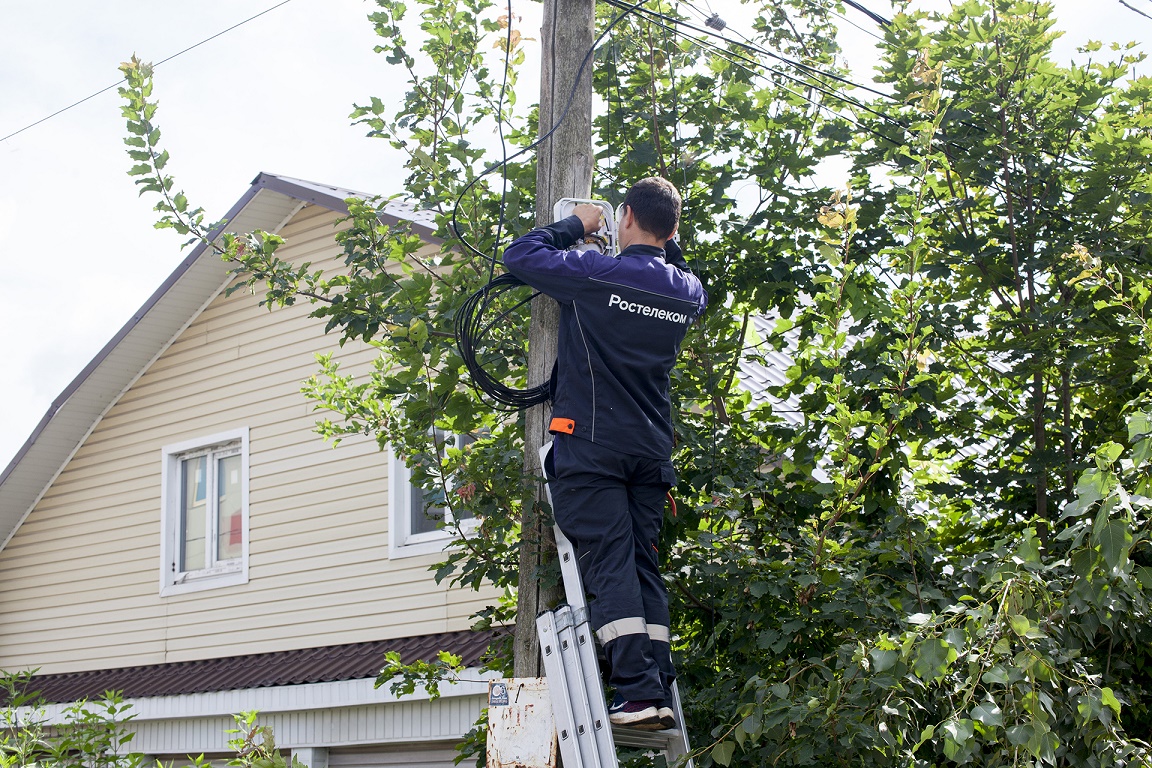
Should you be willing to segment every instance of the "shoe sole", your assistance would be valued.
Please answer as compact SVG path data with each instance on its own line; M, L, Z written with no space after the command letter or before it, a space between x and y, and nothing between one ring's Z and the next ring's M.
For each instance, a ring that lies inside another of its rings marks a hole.
M658 719L646 719L638 721L624 723L620 722L612 722L613 727L624 727L639 730L651 731L666 730L662 722Z
M661 719L656 709L652 708L633 713L615 713L609 715L609 720L613 726L634 728L646 730L658 730L663 728Z
M658 711L658 715L660 719L661 729L666 730L674 729L676 727L676 723L672 709L668 707L661 707Z

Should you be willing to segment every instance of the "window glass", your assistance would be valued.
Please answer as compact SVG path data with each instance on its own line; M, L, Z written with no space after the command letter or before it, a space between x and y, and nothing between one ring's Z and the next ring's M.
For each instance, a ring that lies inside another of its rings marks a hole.
M454 510L450 516L444 507L428 507L425 502L425 490L413 484L411 488L410 531L412 535L432 532L443 529L442 523L448 518L454 520L463 520L475 517L470 511ZM476 438L470 435L453 435L437 428L434 438L441 443L440 451L444 452L451 447L463 448L475 442ZM448 492L451 493L455 486L454 477L448 476Z
M242 556L243 531L241 485L241 457L238 453L217 459L218 509L216 527L218 540L217 545L217 559L221 561L237 559Z
M424 499L426 494L422 488L413 486L411 490L411 534L429 533L437 530L444 517L444 509L436 507L426 508Z
M205 512L206 506L207 456L181 460L181 510L180 571L198 570L205 568L207 516Z
M432 486L426 488L416 485L412 480L412 474L401 457L393 453L390 459L390 480L389 503L391 518L389 529L390 557L406 557L442 551L459 532L456 523L467 523L468 530L474 515L470 512L460 509L449 509L441 505L430 505L428 500L443 496L440 488ZM448 433L438 429L434 434L441 455L454 448L464 448L477 440L474 436ZM455 500L458 480L452 473L446 479L446 492L450 500ZM439 483L436 479L429 483Z

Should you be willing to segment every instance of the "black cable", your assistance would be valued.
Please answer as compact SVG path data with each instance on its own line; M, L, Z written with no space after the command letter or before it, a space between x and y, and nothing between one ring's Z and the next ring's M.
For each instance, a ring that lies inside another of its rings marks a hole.
M483 323L484 314L495 298L507 291L525 284L512 275L494 276L506 213L508 151L503 128L503 108L510 65L510 53L512 41L512 2L507 0L508 22L503 77L497 109L498 132L502 149L501 172L502 180L499 216L489 269L488 281L483 288L466 299L455 318L455 333L458 350L475 388L500 404L517 410L546 402L550 393L550 383L532 389L522 390L507 387L490 375L477 356L477 351L487 339L489 331L513 312L536 297L540 292L534 292L530 297L515 304L487 323Z
M1132 11L1137 13L1147 18L1152 19L1152 17L1147 13L1136 8L1123 0L1119 0L1120 4Z
M506 192L508 163L543 143L557 130L566 118L574 101L577 89L587 67L599 44L618 23L647 0L638 0L635 4L627 8L610 22L592 44L582 60L563 110L551 128L534 142L508 157L502 130L501 141L504 148L502 160L486 169L469 182L458 196L453 207L451 226L454 234L467 249L490 262L488 283L465 300L456 318L455 329L458 349L475 388L501 404L516 409L523 409L546 402L550 398L551 381L523 390L507 387L489 374L477 358L477 351L488 337L489 331L512 312L535 297L538 293L518 303L487 324L483 322L484 314L494 299L507 291L525 285L517 278L508 274L493 278L504 214L504 196ZM465 238L458 226L458 212L463 198L477 182L497 168L503 169L504 185L501 201L501 219L492 257L483 253ZM509 0L509 44L511 38L511 0ZM502 119L502 104L504 91L502 87L498 119ZM506 46L505 78L507 71L510 44Z
M891 26L891 21L870 10L854 0L841 0L847 5L863 13L874 21L879 25L886 27Z
M818 85L813 81L801 79L778 68L767 65L741 54L730 51L724 51L713 44L712 49L725 56L730 63L736 63L735 59L741 60L757 68L763 68L798 85L809 88L828 96L842 101L882 119L902 127L901 123L887 115L843 94ZM685 27L699 33L712 37L716 37L734 46L766 55L803 68L806 66L793 62L770 52L732 40L706 29L702 29L682 20L641 9L641 13L650 17L649 22L663 26L663 22ZM864 90L874 90L856 84L844 78L815 70L820 74ZM674 28L675 32L700 45L708 46L702 39L690 37ZM619 0L604 0L608 4L618 8L622 4ZM889 99L894 99L890 95L875 91ZM818 104L807 97L801 97L814 104Z
M504 274L495 278L482 289L469 296L462 304L455 319L455 330L459 352L475 388L501 405L514 409L523 409L546 402L550 398L551 381L529 389L517 389L509 387L498 381L487 372L477 358L493 328L503 327L503 323L512 313L532 300L540 292L533 292L531 296L516 303L494 318L485 322L484 311L497 298L507 292L523 287L523 281L511 274Z
M688 35L674 27L669 27L657 19L649 19L650 23L670 29L675 33L691 41L723 59L755 76L766 76L758 70L764 69L799 85L811 88L823 94L842 101L874 115L902 129L907 128L901 122L842 94L818 86L746 56L726 50L706 40ZM783 90L829 113L846 120L858 128L889 142L901 144L857 121L840 115L829 107L809 97L778 84L774 84ZM699 30L712 37L718 37L734 45L740 44L704 30ZM619 7L619 0L604 0L610 5ZM683 24L690 28L697 29L688 24ZM669 18L673 23L678 20Z
M812 66L771 51L754 42L737 30L732 29L742 38L744 42L729 39L718 31L696 27L685 20L663 14L659 14L643 8L642 12L661 18L666 21L688 27L694 31L716 37L728 43L777 60L787 65L838 81L854 88L869 92L886 99L897 101L895 97L890 94L856 82L831 72L824 71ZM681 0L687 6L698 13L702 12L686 0Z

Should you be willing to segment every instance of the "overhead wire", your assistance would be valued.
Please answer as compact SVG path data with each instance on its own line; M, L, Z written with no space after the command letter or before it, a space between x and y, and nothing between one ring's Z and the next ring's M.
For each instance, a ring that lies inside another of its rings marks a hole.
M282 0L282 2L270 7L184 49L167 57L151 65L155 69L161 65L195 49L292 1L290 0ZM116 82L97 91L55 112L1 138L0 142L5 141L72 109L120 85L125 80L121 79Z
M892 22L889 20L867 8L855 0L841 0L845 4L863 13L878 24L885 27L890 26Z
M813 89L823 94L842 101L874 115L896 126L903 128L903 124L891 117L845 95L820 86L738 53L726 50L705 39L693 37L676 29L673 23L669 28L681 36L708 50L729 63L757 76L765 76L759 71L764 69L796 84ZM809 97L776 83L777 87L829 113L846 120L862 130L871 133L881 139L895 143L901 143L853 119L844 117L827 105L814 100ZM717 37L735 45L740 44L705 30L701 30L691 25L685 25L695 31L699 31L710 37ZM607 4L619 7L620 0L604 0ZM665 22L657 19L651 22L663 27ZM669 17L668 22L676 22L676 19Z
M832 72L828 72L769 50L755 43L741 33L735 30L743 40L743 42L730 39L720 32L707 28L702 29L682 19L640 8L640 12L661 19L666 22L686 27L695 32L717 38L737 47L769 57L789 66L840 82L853 88L862 90L890 100L896 100L893 95L854 81ZM691 3L684 0L685 4L699 12Z
M1120 4L1132 11L1146 18L1152 19L1152 16L1145 12L1131 5L1124 0L1119 0Z
M752 65L746 68L750 71L764 69L798 85L811 88L825 95L838 99L883 119L899 124L889 116L870 107L863 103L844 94L831 90L823 84L807 80L739 53L725 50L702 38L691 37L676 29L681 26L703 35L716 38L736 47L773 57L802 69L806 66L768 51L738 42L707 29L702 29L680 19L640 8L639 13L647 16L651 22L658 25L669 24L673 31L699 45L707 47L731 63L738 65ZM810 71L864 90L873 90L842 77L808 67ZM620 0L604 0L607 4L618 7L622 4ZM875 91L886 98L893 99L891 95Z
M885 38L857 23L845 15L834 11L828 11L831 15L835 16L861 32L879 41L884 41Z

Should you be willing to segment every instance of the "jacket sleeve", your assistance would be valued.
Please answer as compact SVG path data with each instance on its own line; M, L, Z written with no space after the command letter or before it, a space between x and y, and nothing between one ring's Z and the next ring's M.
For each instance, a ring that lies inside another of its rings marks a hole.
M665 262L685 272L699 287L699 297L697 301L697 308L694 318L698 318L702 316L707 306L708 296L699 277L693 274L689 268L678 243L675 239L669 239L665 245Z
M505 250L503 258L505 268L529 285L561 302L569 302L573 300L586 280L593 272L598 259L607 258L595 251L569 251L565 249L576 243L584 234L583 224L577 216L571 216L556 223L534 230L512 242Z
M689 268L683 255L683 253L678 243L675 239L669 239L666 243L664 248L665 252L665 262L684 271L689 271Z

